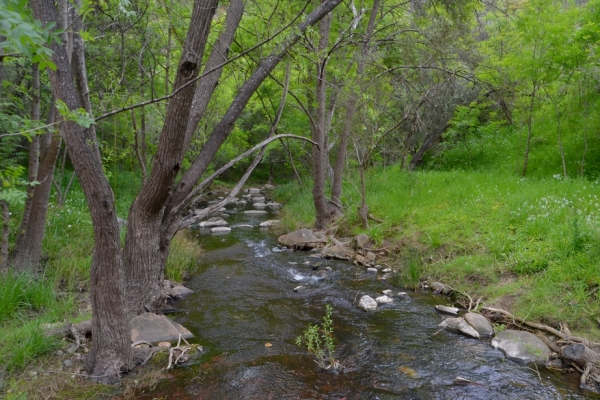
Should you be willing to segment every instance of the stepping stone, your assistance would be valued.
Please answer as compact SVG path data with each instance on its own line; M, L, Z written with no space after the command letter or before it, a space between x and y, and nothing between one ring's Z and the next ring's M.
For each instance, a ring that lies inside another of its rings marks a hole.
M243 212L248 215L263 215L268 213L267 211L261 210L247 210Z
M174 285L170 290L170 294L174 297L178 298L182 298L194 293L194 291L182 285Z
M211 228L210 231L212 233L227 233L231 231L231 228L229 227L213 227L215 228Z
M178 340L180 333L182 338L187 339L193 337L192 333L186 328L163 315L159 315L151 313L145 313L135 317L130 321L131 341L136 342L142 340L154 343Z

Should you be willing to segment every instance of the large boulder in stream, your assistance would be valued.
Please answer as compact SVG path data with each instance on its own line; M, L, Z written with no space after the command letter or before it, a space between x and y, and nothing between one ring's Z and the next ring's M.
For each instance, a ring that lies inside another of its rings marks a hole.
M226 227L230 224L222 218L220 217L214 217L200 223L198 227L205 228L222 227Z
M495 336L491 343L495 349L499 349L510 359L518 362L527 363L533 362L538 363L547 361L550 355L550 350L546 344L534 334L525 331L505 330Z
M297 249L307 249L319 247L325 240L317 238L315 234L311 230L307 229L302 229L283 235L278 238L279 243L284 246Z

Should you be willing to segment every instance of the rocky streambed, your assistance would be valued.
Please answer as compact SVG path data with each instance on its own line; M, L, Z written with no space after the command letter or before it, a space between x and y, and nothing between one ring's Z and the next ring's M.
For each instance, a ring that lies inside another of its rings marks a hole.
M496 332L489 322L498 316L490 311L484 315L454 309L447 295L451 289L440 283L430 283L428 292L411 292L389 282L394 266L379 264L379 254L366 237L360 236L344 241L305 229L277 238L267 226L277 224L277 205L269 204L268 194L255 189L236 199L192 231L205 250L198 275L185 284L194 292L175 304L179 311L170 317L194 334L194 342L205 349L171 372L171 378L161 382L150 392L139 393L139 398L224 399L298 399L584 399L595 394L580 389L580 374L564 372L570 368L552 351L552 340L548 343L531 333L509 329ZM310 324L318 323L323 317L326 305L332 305L337 359L343 364L343 374L323 373L306 350L295 345L294 340Z

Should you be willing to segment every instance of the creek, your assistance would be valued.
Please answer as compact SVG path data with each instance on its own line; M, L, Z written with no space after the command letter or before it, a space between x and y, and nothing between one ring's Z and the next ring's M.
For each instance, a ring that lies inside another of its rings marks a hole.
M490 346L488 340L475 340L445 331L439 331L438 325L445 317L434 310L435 304L448 304L446 297L431 294L410 292L406 299L396 298L394 302L368 313L357 308L358 299L364 294L374 296L389 288L395 293L403 289L349 262L313 258L314 252L297 252L279 247L275 234L263 228L235 228L241 224L258 225L263 220L277 218L274 212L259 216L243 214L243 207L227 206L232 232L216 236L203 229L192 231L203 248L198 273L185 284L196 292L174 305L182 311L169 315L195 334L194 342L203 346L204 351L173 371L170 378L160 382L153 388L135 397L142 399L381 399L585 399L593 395L578 390L579 376L519 364L505 359L504 355ZM293 343L308 325L321 322L327 304L332 305L337 357L345 368L344 373L336 374L320 371L311 354ZM479 383L459 386L453 382L459 376ZM327 277L317 275L328 266L333 270ZM306 289L297 293L292 290L300 284Z

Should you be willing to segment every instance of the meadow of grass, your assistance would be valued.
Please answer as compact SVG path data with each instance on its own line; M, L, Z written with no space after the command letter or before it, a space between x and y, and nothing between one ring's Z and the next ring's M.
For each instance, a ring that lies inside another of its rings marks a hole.
M396 167L370 171L367 181L367 200L372 214L385 222L379 224L371 220L369 229L363 229L355 211L359 201L355 183L349 181L345 187L346 216L338 225L338 235L348 236L362 232L369 234L379 245L391 246L393 259L401 281L407 287L415 286L417 279L428 278L441 281L474 296L483 296L486 305L501 305L522 316L554 325L564 321L574 330L586 336L600 336L597 319L600 315L600 188L598 181L563 179L559 176L543 179L526 179L501 173L466 171L442 171L402 172ZM291 184L278 189L279 199L287 201L284 220L286 227L293 228L310 225L314 218L310 188L301 189Z

